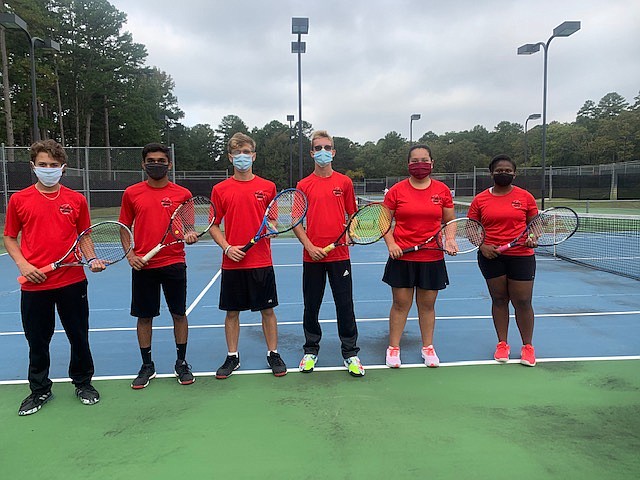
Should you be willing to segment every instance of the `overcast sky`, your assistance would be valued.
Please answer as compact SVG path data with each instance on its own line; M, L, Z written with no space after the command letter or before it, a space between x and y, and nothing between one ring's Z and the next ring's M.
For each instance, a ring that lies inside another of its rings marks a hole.
M422 119L413 123L414 140L429 130L439 134L470 129L479 124L491 131L501 120L523 124L529 114L542 112L543 54L516 55L518 45L548 41L554 28L566 20L581 20L581 30L566 38L554 38L549 47L547 121L571 122L586 100L599 101L605 94L616 91L632 103L640 90L640 0L182 0L111 0L112 4L129 16L125 28L133 34L134 41L146 45L149 65L167 72L175 80L175 93L185 116L181 123L191 126L202 122L216 128L224 115L236 114L252 129L277 119L285 124L287 114L298 116L297 55L291 53L291 17L309 17L309 35L303 35L307 51L302 56L303 118L317 128L359 142L376 141L392 130L408 139L411 113L421 113Z

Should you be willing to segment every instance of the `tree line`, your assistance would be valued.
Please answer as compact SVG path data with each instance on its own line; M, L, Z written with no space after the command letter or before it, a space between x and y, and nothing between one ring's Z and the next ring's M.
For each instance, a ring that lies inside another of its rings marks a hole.
M61 52L51 56L35 50L40 138L54 138L67 146L139 146L154 140L176 145L176 167L182 170L222 170L230 167L226 157L226 142L234 132L244 132L255 138L257 146L256 172L275 181L281 187L298 178L298 130L276 119L261 127L249 127L236 115L226 115L216 128L204 123L189 127L179 122L184 116L174 92L174 83L171 74L146 65L147 52L144 45L134 42L130 33L122 31L127 14L119 11L106 0L12 0L10 5L0 3L0 11L15 13L26 21L31 35L61 42ZM610 92L597 101L587 100L570 123L550 122L547 134L547 165L557 166L608 163L640 158L640 92L631 103L616 92ZM463 172L485 167L496 153L509 153L520 166L540 166L542 129L539 124L529 129L525 164L525 134L522 124L503 121L490 130L480 124L469 130L439 134L428 131L416 141L431 145L439 172ZM21 31L0 28L0 43L4 128L0 130L0 142L10 146L26 146L32 142L29 41ZM380 139L359 144L334 132L337 154L334 167L355 179L405 175L408 140L393 130ZM303 121L303 174L308 174L313 167L308 151L312 125Z

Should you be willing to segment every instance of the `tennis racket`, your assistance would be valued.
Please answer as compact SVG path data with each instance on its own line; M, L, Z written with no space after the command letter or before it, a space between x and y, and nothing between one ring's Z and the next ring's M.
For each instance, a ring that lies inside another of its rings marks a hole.
M185 201L178 206L171 216L167 229L160 243L141 258L147 262L156 255L159 251L168 246L185 242L185 237L190 234L196 234L199 239L212 227L216 214L214 206L210 200L203 196L195 196Z
M266 237L280 234L291 230L302 222L307 211L308 204L306 196L303 192L294 188L290 188L281 191L272 199L267 208L260 226L256 234L241 250L246 252L261 239Z
M443 225L437 233L429 238L424 242L418 245L403 250L403 254L425 249L444 251L448 253L459 254L469 253L476 250L484 242L485 236L485 231L482 225L478 221L464 217L450 221ZM458 248L455 252L451 252L445 248L448 240L455 240Z
M538 246L551 246L560 244L569 238L577 231L579 224L579 218L575 211L567 207L552 207L541 212L532 219L522 233L510 243L500 246L497 250L501 253L517 245L523 245L528 239L532 239L536 242Z
M133 243L133 235L127 226L115 221L104 221L93 225L81 232L67 253L57 261L38 269L43 273L48 273L60 267L77 266L89 266L92 261L101 259L107 267L123 259L129 252ZM25 276L21 276L17 279L20 284L25 284L28 280Z
M344 230L334 242L322 249L327 253L340 246L365 245L374 243L378 241L389 231L392 221L391 214L388 208L381 203L376 202L365 205L357 210L347 223Z

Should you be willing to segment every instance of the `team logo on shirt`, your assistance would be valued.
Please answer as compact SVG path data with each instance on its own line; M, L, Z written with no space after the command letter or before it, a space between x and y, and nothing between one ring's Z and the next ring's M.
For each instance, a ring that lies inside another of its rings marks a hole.
M431 202L435 205L440 205L442 202L442 200L440 196L436 194L431 196Z
M515 199L517 200L513 200L511 204L513 208L520 210L522 207L520 200Z
M73 207L67 203L60 205L59 210L63 215L68 215L72 214L73 210Z
M339 197L343 196L343 190L339 187L334 187L333 192L334 196Z
M255 198L259 201L264 201L266 197L265 193L261 190L257 190L259 191L255 191L254 194Z
M165 198L161 199L161 205L165 208L170 208L173 204L172 200L168 197L163 197Z

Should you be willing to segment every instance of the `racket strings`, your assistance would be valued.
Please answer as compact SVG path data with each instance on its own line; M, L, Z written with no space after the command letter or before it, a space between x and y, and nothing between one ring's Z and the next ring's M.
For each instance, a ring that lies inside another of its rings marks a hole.
M369 244L377 241L388 232L391 226L391 216L389 210L381 204L369 204L358 210L350 222L348 231L348 235L352 243L357 244Z
M286 190L277 195L272 204L267 215L268 222L266 226L267 232L272 233L282 233L290 230L301 222L306 213L307 207L307 199L303 192L296 190Z
M542 212L537 219L533 221L529 229L531 233L537 240L538 245L543 246L554 245L562 242L571 236L577 230L578 224L578 218L576 214L569 210L566 211L558 208L548 212Z
M171 223L172 232L173 236L182 240L187 233L195 233L200 236L207 232L215 216L214 208L210 200L205 197L193 197L181 205L175 213Z
M462 253L473 251L483 243L485 238L485 233L484 229L480 223L474 220L466 218L459 218L446 224L436 237L436 241L442 248L446 248L447 240L455 240L459 252Z
M114 263L124 258L128 252L133 242L130 231L119 224L114 222L104 222L93 226L79 238L76 250L76 256L79 260L83 258L85 262L95 258L103 261L107 264Z

